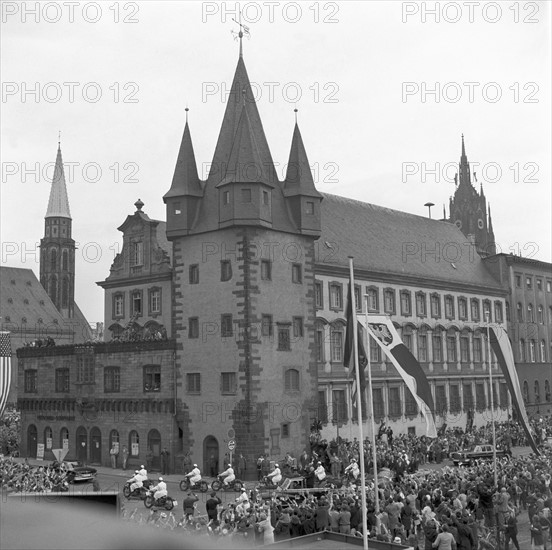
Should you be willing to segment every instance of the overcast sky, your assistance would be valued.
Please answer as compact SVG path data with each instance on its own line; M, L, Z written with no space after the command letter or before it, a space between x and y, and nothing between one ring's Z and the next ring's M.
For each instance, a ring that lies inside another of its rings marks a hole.
M499 249L551 262L550 2L439 3L438 15L431 13L435 2L241 2L250 38L243 41L245 63L257 97L265 132L281 177L289 155L296 103L301 131L319 190L425 216L424 202L434 202L433 217L440 217L454 190L454 164L459 162L462 132L465 136L467 155L491 205L495 235ZM35 2L2 2L1 62L2 66L1 145L2 168L1 211L2 264L39 270L37 244L44 233L44 222L60 130L64 163L74 163L66 175L75 239L78 243L76 299L89 321L103 321L103 292L94 282L105 279L122 236L116 229L134 209L138 197L145 203L143 210L152 218L165 220L164 193L169 190L185 121L186 105L197 162L204 178L213 153L238 56L237 25L232 21L238 2L89 2L76 5L46 3L34 14Z

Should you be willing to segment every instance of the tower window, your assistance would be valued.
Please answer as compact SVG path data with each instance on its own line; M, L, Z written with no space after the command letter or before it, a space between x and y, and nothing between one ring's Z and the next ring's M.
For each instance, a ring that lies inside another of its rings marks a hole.
M181 203L179 202L175 202L174 205L174 214L177 215L181 214L182 212L181 207Z
M229 191L225 191L223 194L223 204L226 205L230 204L230 193Z
M142 313L142 291L140 290L136 290L132 292L132 315L141 315Z
M264 280L271 280L272 278L272 269L271 261L269 260L261 260L261 279Z
M263 190L263 204L267 206L269 205L269 194L268 192Z
M132 243L131 254L131 266L138 266L143 265L143 243L144 242L141 241Z
M192 284L198 284L199 282L199 266L198 264L194 264L189 266L189 283Z
M232 270L231 261L229 260L221 260L221 281L227 281L231 279L232 277Z
M292 264L292 282L294 283L298 283L298 284L302 283L302 268L301 264Z
M310 201L307 201L306 204L306 208L305 210L306 214L311 215L315 214L314 213L314 202Z

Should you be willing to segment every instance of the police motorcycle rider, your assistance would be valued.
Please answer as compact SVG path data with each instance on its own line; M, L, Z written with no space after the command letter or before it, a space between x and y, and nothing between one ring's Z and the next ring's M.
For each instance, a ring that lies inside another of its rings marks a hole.
M276 486L281 482L282 478L281 469L280 471L279 464L275 464L275 469L265 477L267 477L267 482L272 484Z
M228 469L218 475L223 478L223 487L224 489L228 489L230 487L230 483L234 481L236 478L235 479L235 474L231 464L228 464Z

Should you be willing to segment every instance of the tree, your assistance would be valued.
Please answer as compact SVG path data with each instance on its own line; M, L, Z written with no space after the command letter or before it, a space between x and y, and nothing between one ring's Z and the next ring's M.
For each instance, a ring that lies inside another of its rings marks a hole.
M19 452L20 440L21 414L20 412L13 408L7 408L0 420L0 453L14 456Z

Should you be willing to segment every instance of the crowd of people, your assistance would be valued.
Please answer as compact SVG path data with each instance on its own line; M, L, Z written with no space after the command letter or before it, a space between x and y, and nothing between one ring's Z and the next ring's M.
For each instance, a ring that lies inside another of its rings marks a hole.
M552 467L552 449L542 448L541 456L513 457L509 454L497 461L497 481L495 485L493 463L481 461L470 467L453 468L446 466L436 469L422 467L429 462L440 463L450 452L471 445L490 441L490 426L485 426L466 433L459 429L445 430L433 441L406 435L395 437L383 426L377 439L378 467L384 472L393 471L391 475L378 476L377 490L371 474L367 482L367 533L370 538L406 544L420 550L440 549L475 550L496 547L496 533L502 538L503 548L509 548L510 542L518 550L518 516L527 512L532 549L543 550L550 546L552 495L550 486ZM184 502L185 513L181 520L162 511L154 511L140 522L173 529L183 529L198 536L223 537L234 539L239 546L264 544L326 530L362 537L363 527L360 487L357 482L343 485L335 480L359 458L359 442L340 439L327 442L319 439L312 442L311 453L305 453L296 461L290 459L299 472L307 476L321 467L328 474L326 486L305 494L279 496L277 491L268 498L259 490L243 491L235 501L224 504L213 491L204 508L191 493ZM523 441L523 435L517 423L509 422L496 425L497 440L505 448ZM540 431L541 444L552 434L552 419L543 419L533 427ZM370 442L365 440L366 455L371 456ZM377 491L379 510L375 509ZM138 520L130 514L129 519Z
M68 485L67 475L67 471L59 468L55 468L50 465L34 467L25 462L20 462L10 457L0 457L0 486L3 490L17 492L41 492L64 491Z

